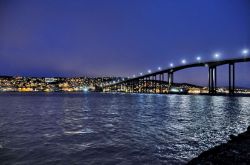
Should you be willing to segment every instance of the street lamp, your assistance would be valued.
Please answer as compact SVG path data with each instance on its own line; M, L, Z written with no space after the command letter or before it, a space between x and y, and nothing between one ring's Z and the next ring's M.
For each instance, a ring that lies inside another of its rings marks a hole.
M148 73L151 73L151 70L149 68Z
M197 59L196 60L200 62L201 61L201 57L199 56L195 58Z
M158 67L159 72L161 69L161 67Z
M221 55L221 54L217 52L217 53L214 54L214 57L215 59L219 59Z
M249 54L249 50L247 49L243 49L241 53L243 54L241 55L247 56Z
M175 65L172 63L170 63L170 67L173 67Z
M144 73L140 73L140 76L144 75L142 74Z
M184 58L181 62L182 64L186 64L186 60Z

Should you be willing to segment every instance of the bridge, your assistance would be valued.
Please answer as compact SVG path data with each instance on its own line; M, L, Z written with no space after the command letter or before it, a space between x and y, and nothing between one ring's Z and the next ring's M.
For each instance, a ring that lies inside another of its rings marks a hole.
M104 91L120 92L139 93L168 93L163 91L163 86L167 85L169 89L174 83L174 73L178 71L190 68L201 67L208 67L208 94L217 94L217 66L228 65L228 73L229 77L228 82L228 88L229 94L234 94L235 90L235 64L245 62L250 62L250 57L245 57L243 58L236 58L220 60L209 61L205 62L201 61L195 63L189 64L185 64L175 67L171 67L154 72L142 75L111 84L104 86Z

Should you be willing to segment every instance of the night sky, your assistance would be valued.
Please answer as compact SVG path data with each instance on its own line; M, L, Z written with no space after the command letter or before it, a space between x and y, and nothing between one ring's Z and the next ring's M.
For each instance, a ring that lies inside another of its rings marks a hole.
M41 76L51 77L56 76L66 76L70 77L79 76L130 76L149 70L156 70L158 66L165 68L172 62L177 66L183 58L189 63L195 61L196 56L201 56L203 60L213 59L214 52L221 52L221 58L242 57L240 51L244 48L250 48L250 0L244 0L85 0L27 0L23 1L17 0L0 0L0 75ZM197 68L175 73L176 82L188 82L207 86L207 68ZM236 85L250 87L250 63L237 65ZM218 68L218 78L219 86L227 85L228 66Z

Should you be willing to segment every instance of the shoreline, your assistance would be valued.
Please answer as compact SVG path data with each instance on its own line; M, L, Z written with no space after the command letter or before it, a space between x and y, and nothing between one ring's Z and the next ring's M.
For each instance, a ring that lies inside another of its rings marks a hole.
M230 135L230 140L227 142L214 147L209 149L208 150L203 152L198 156L187 163L187 165L201 165L205 164L209 165L220 164L240 164L244 165L246 164L250 164L250 127L249 125L247 129L245 132L241 133L236 136L234 135Z
M199 94L185 93L186 94L180 93L134 93L118 92L108 92L92 91L60 91L53 91L49 92L43 91L21 91L23 92L17 91L0 91L0 94L9 93L7 94L14 93L46 93L64 93L68 94L85 93L106 93L104 94L112 93L112 94L116 93L121 94L119 93L126 94L144 94L161 95L182 95L199 96L220 96L237 97L250 97L250 94L245 94L237 93L232 95L230 94L224 93L226 94L221 93L215 94L211 94L203 93Z

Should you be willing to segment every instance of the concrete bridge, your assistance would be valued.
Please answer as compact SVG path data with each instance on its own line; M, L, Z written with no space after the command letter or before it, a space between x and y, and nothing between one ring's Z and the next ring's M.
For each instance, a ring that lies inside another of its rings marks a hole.
M209 61L205 62L201 61L195 63L182 65L174 67L171 67L164 69L151 73L128 79L123 81L118 82L104 86L104 90L109 91L114 91L116 92L123 91L124 87L125 88L129 90L126 92L139 93L148 93L149 89L153 90L153 92L152 93L164 93L162 89L163 84L168 84L168 88L172 86L174 82L174 73L178 71L196 67L207 67L208 69L208 88L209 94L216 94L217 90L217 67L220 66L224 65L228 65L229 68L228 73L229 77L228 82L228 89L230 94L234 94L235 90L235 64L245 62L249 62L250 58L249 57L246 57L242 58L236 58L219 60ZM166 76L167 78L166 82L164 77L164 75L165 77ZM157 92L156 89L160 90Z

